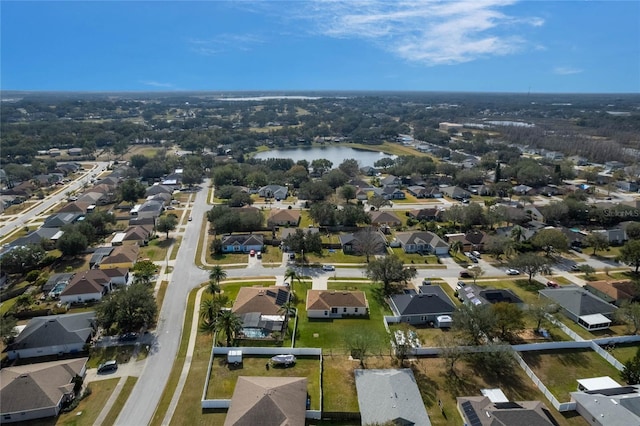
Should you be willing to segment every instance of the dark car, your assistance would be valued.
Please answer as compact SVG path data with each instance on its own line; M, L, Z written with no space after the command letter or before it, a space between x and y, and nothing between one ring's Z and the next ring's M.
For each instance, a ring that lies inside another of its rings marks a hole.
M557 288L560 286L554 281L548 281L546 284L547 287L553 288Z
M130 332L120 335L119 340L122 341L133 341L137 340L139 336L138 333L133 332Z
M470 278L472 277L471 274L467 271L460 271L459 276L462 278Z
M101 374L101 373L105 373L117 370L118 366L116 360L109 360L111 361L107 361L104 363L99 365L97 372Z

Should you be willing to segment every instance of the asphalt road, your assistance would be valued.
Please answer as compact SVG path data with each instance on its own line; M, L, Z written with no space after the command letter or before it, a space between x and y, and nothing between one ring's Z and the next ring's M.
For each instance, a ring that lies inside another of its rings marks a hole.
M157 407L171 371L178 349L181 337L186 307L187 296L192 289L208 279L208 271L200 269L195 265L194 260L200 234L201 224L208 207L206 200L209 181L207 180L196 195L191 214L193 221L188 221L182 240L160 314L156 331L156 341L153 346L141 375L120 414L116 421L116 425L130 425L134 426L149 424Z
M67 193L76 191L82 188L91 176L99 174L106 170L109 164L108 162L95 162L93 168L88 171L65 186L63 186L61 191L46 197L38 203L35 207L24 213L11 218L0 227L0 237L4 237L11 232L17 227L22 227L31 220L37 217L62 201L67 198Z

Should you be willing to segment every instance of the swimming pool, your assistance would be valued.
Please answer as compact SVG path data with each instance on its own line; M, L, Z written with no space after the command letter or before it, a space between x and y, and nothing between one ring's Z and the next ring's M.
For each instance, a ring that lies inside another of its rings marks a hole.
M269 337L270 333L262 329L256 328L242 328L242 333L245 337L250 338L264 338Z

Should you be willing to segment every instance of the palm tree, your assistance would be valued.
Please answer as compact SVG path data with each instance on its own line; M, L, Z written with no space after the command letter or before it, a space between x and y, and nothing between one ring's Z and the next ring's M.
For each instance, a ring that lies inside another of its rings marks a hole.
M215 330L224 332L226 337L226 343L227 347L230 347L233 339L235 339L237 332L241 330L242 326L242 319L237 315L230 310L222 310L215 321Z
M524 237L524 230L522 227L518 226L514 226L511 231L511 236L514 241L514 242L519 243Z
M225 307L228 302L228 298L226 295L216 294L213 297L205 299L201 302L199 315L202 320L206 322L215 320L220 313L223 307Z
M210 280L214 282L218 287L218 289L216 292L220 292L219 286L221 282L227 278L227 274L225 270L219 265L215 265L211 270L209 276Z
M206 291L211 294L217 294L221 292L221 288L219 284L214 280L210 280L207 285Z
M295 300L295 294L293 284L294 280L297 280L299 284L301 282L301 278L294 269L290 268L288 268L285 272L284 278L286 283L286 279L290 279L290 284L291 292L293 300Z
M464 246L461 240L457 240L453 242L452 242L449 249L454 255L455 256L464 250Z
M289 300L280 307L279 312L280 313L284 313L286 318L292 317L295 318L297 313L297 308L296 310L295 303L291 300Z

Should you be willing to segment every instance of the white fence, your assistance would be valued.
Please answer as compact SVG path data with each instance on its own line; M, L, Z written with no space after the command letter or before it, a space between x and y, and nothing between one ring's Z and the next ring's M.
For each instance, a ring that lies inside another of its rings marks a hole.
M231 350L241 350L243 355L275 355L288 354L300 356L322 356L322 348L294 348L272 347L213 347L213 355L226 355Z
M301 356L318 356L320 361L320 410L306 410L306 418L318 420L321 418L322 408L322 370L323 366L322 359L322 349L318 348L288 348L266 347L217 347L213 346L208 368L207 375L203 389L201 400L201 409L228 409L230 405L231 400L227 399L206 399L209 382L212 378L211 373L215 355L221 355L226 356L230 350L241 350L243 357L247 355L276 355L287 354ZM216 341L214 335L214 342Z

